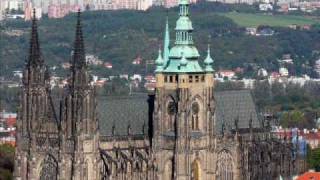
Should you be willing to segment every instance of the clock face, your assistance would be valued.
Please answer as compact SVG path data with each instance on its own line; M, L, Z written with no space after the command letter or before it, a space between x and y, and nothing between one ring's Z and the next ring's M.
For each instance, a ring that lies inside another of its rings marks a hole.
M198 103L193 103L192 106L192 110L193 114L198 114L199 112L199 107Z
M171 101L171 102L168 103L167 111L169 115L173 115L174 114L176 110L175 103Z

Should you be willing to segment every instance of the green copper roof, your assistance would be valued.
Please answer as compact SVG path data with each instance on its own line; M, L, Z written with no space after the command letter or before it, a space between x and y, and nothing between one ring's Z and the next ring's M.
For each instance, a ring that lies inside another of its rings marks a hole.
M196 47L195 46L181 45L177 45L171 48L169 57L172 58L179 58L183 57L181 56L182 52L186 58L189 59L198 59L196 58L200 57L199 53Z
M191 20L188 17L184 16L186 17L181 17L177 20L176 25L176 26L175 30L188 31L193 30L192 24Z
M159 52L158 57L155 62L156 64L156 72L161 72L163 69L164 61L161 55L161 51L159 48Z
M181 62L180 64L181 59L176 59L178 60L170 60L170 66L168 66L161 72L172 73L192 73L203 72L203 70L202 68L196 60L187 60L187 64L182 67Z
M187 65L188 61L187 61L185 56L182 52L182 57L180 61L180 66L182 67Z
M211 59L210 49L210 45L208 45L207 56L205 60L204 61L205 67L205 71L208 72L212 72L214 71L212 67L213 62L214 62L212 58Z
M189 18L189 0L179 0L179 17L176 23L176 29L175 27L176 34L176 38L174 46L170 50L168 54L164 53L164 56L169 56L164 58L166 62L164 64L162 72L175 73L195 73L204 72L202 68L199 64L198 60L200 56L198 51L193 42L192 33L193 29L191 20ZM164 51L165 51L168 46L169 42L169 34L168 25L166 25L166 29L164 47Z
M167 16L166 23L165 33L164 40L164 47L163 52L164 64L166 64L166 63L169 59L169 53L170 39L169 35L170 37L169 29L168 18Z

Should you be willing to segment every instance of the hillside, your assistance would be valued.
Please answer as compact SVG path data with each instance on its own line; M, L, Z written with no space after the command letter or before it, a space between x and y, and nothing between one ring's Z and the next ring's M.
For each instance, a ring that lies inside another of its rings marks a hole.
M220 13L220 15L225 16L232 19L232 20L240 26L247 27L257 27L261 25L275 26L282 27L288 27L288 26L293 24L302 26L305 25L309 25L316 24L320 22L319 20L313 19L310 17L299 16L291 15L271 15L263 14L243 13L233 12L229 12L227 13Z
M227 5L223 5L216 3L201 3L191 7L191 18L195 29L194 36L195 42L203 58L208 43L210 43L212 48L212 56L214 57L216 69L221 68L228 68L243 67L253 63L264 67L270 70L277 68L277 58L280 58L284 53L288 53L292 54L296 63L297 67L309 60L308 64L312 64L316 57L315 50L320 50L320 35L316 29L308 31L293 30L281 27L274 27L276 34L270 37L263 37L249 36L245 34L245 29L237 24L239 20L234 21L227 17L237 7L239 12L248 13L255 13L255 10L250 6L239 6L234 7ZM131 64L132 60L138 56L146 60L156 58L159 46L162 44L163 32L165 24L166 14L168 14L171 33L171 44L174 43L174 32L175 22L177 18L177 9L173 8L168 10L161 8L155 8L145 12L131 11L105 11L83 12L83 23L86 51L91 54L97 55L100 59L113 63L113 70L108 70L101 67L93 68L94 73L103 76L114 74L127 72L131 73L136 72L144 72L145 66L136 67ZM53 19L43 18L39 23L39 29L41 48L46 61L50 66L60 64L69 60L73 44L75 25L75 15L72 14L62 19ZM17 21L8 21L1 25L0 30L0 54L1 68L0 75L11 75L11 71L22 68L28 52L29 34L31 22ZM12 32L12 30L17 30L23 34L20 36L14 36L7 32ZM57 72L61 72L58 67ZM297 73L302 70L297 69ZM219 13L225 13L223 16Z

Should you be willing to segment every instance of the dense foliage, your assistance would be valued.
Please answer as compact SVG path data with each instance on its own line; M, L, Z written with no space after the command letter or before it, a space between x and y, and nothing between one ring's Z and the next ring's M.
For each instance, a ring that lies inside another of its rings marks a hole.
M9 112L15 112L18 110L19 96L20 88L9 88L6 86L0 86L0 110L5 110Z
M275 36L261 37L245 35L245 29L239 26L230 19L218 14L233 11L255 13L257 7L244 5L227 5L216 3L200 3L191 7L191 17L195 31L194 35L195 42L203 59L205 56L205 51L208 43L211 43L212 55L215 60L216 69L225 68L245 67L254 64L267 68L269 70L276 70L278 67L277 59L286 53L292 54L295 61L293 69L297 69L296 74L302 73L300 69L302 64L312 65L317 56L317 51L320 46L319 40L320 36L317 30L304 31L285 28L274 28L276 32ZM161 8L154 8L144 12L126 10L120 11L92 11L83 13L83 24L86 49L88 53L96 55L104 61L112 62L114 68L111 70L100 67L95 67L92 69L93 73L102 76L123 73L145 73L145 65L135 66L131 64L133 59L140 55L145 60L156 58L157 50L162 43L166 16L168 13L171 32L171 45L174 41L174 28L177 17L177 8L173 8L168 10ZM44 18L39 22L40 40L42 51L46 61L50 66L55 65L59 65L70 60L70 55L73 45L75 26L75 15L72 14L62 19L52 19ZM1 75L12 75L12 70L20 69L23 67L28 51L30 23L22 20L17 20L13 21L7 21L0 25L0 47ZM9 36L8 33L12 30L20 30L23 32L22 36ZM57 68L57 73L63 73L62 68Z
M309 146L308 147L307 158L307 162L310 169L314 169L315 171L320 172L320 148L312 149L311 150Z
M2 144L4 145L0 145L0 179L3 180L9 180L13 179L12 174L14 166L14 155L15 149L13 146L6 144Z

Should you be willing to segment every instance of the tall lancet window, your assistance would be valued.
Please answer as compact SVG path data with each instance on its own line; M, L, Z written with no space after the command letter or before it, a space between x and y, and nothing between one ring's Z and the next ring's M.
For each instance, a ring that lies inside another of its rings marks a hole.
M43 162L41 166L40 179L41 180L57 180L58 170L58 165L54 158L50 156L47 156L45 160Z
M233 176L234 175L233 170L233 161L231 155L225 150L224 150L220 152L217 157L218 157L217 164L217 175L216 179L223 180L232 180L234 179Z
M199 105L196 101L195 103L193 103L191 107L192 109L192 116L191 129L193 130L197 130L201 129L198 127L200 126L199 123L199 112L200 110Z
M167 116L166 121L165 125L166 123L166 128L169 130L174 130L175 117L176 111L176 106L174 102L175 101L169 101L167 105Z

